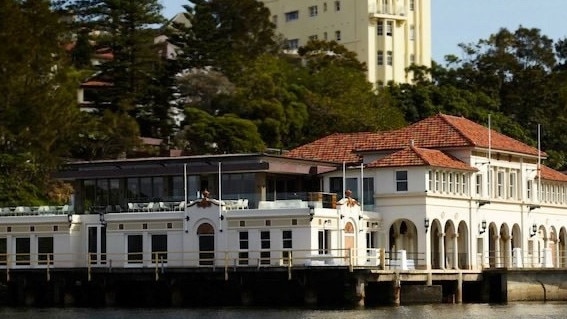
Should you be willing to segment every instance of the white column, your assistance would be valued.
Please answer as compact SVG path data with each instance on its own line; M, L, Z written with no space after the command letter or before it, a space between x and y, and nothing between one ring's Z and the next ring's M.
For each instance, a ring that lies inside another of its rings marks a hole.
M508 268L512 267L511 266L512 254L512 236L508 236L503 238L506 240L506 262L505 266Z
M458 262L458 233L455 233L453 236L453 269L459 269Z
M439 233L439 251L440 265L440 269L445 269L445 250L444 239L445 234L443 233Z
M502 257L500 251L500 236L497 235L493 237L495 245L494 258L495 258L494 263L495 267L497 268L501 267L502 263L501 258Z

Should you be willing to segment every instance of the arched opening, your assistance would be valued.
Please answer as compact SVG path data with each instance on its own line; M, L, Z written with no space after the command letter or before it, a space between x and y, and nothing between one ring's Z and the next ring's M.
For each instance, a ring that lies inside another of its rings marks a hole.
M511 240L510 231L508 225L505 223L501 225L499 233L499 249L500 253L498 255L498 259L496 262L498 267L511 267L511 257L512 253L511 248Z
M212 225L208 223L202 223L197 229L197 233L199 240L199 265L214 265L214 252L215 248L214 237L214 229Z
M458 246L457 244L458 252L458 269L470 269L470 260L469 245L469 235L468 228L465 222L461 221L458 227Z
M405 219L400 219L395 221L390 228L389 233L389 245L391 253L395 253L401 250L406 250L406 255L408 260L413 260L415 265L417 265L418 258L417 245L417 228L414 223L409 220Z
M344 247L346 250L347 257L350 253L350 251L356 249L355 244L355 231L353 223L349 221L350 222L346 222L343 230L344 236Z
M431 252L431 265L432 269L441 269L441 262L439 262L443 259L440 255L445 252L442 249L442 243L443 237L442 239L441 225L439 220L435 219L431 224L430 234Z
M490 223L489 228L488 238L489 242L488 248L489 266L490 268L494 268L497 267L497 246L499 243L497 236L498 238L498 232L495 223Z
M455 226L452 221L448 221L445 225L444 233L445 259L441 262L445 262L445 268L450 269L457 269L458 249L457 241L458 237L457 232L456 234Z
M524 262L523 261L522 235L519 224L514 224L512 228L512 240L511 244L512 248L512 267L523 267Z
M566 243L567 231L565 227L561 227L559 234L559 241L558 245L559 255L559 267L565 268L567 265Z

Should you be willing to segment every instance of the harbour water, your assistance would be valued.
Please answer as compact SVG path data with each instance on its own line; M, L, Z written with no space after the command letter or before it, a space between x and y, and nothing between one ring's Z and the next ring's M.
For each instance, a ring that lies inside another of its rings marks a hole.
M254 308L134 308L0 308L0 318L13 319L35 318L52 319L146 319L152 318L167 319L279 319L368 319L383 318L396 319L401 318L422 319L435 319L458 318L468 319L481 318L485 319L498 318L526 318L533 319L544 318L548 319L567 318L567 303L512 303L503 305L481 304L451 304L417 305L394 307L382 307L366 309L342 309Z

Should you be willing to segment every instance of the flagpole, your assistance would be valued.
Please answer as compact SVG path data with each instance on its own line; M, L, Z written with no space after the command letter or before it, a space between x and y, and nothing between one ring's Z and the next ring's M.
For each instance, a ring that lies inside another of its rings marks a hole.
M219 160L218 165L218 180L219 188L218 186L219 191L219 195L218 197L219 203L218 208L219 206L219 228L221 233L222 231L222 221L223 223L222 216L222 176L221 167L221 163Z
M361 191L360 196L361 210L363 213L364 209L364 164L365 163L361 162L360 172L361 176Z
M187 204L188 196L187 177L187 165L185 162L184 164L184 206L185 224L185 231L187 234L188 230L188 221Z
M540 199L542 195L541 188L541 124L538 124L538 134L537 132L538 138L538 155L537 172L536 176L538 177L538 203L542 203Z
M342 194L340 194L344 197L345 196L346 188L346 163L347 162L343 161L342 170L343 175L342 178L343 178L342 185Z

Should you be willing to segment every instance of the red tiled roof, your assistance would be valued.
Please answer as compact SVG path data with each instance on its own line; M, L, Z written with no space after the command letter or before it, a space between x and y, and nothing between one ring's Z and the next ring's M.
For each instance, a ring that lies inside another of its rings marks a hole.
M355 152L394 150L402 149L411 144L421 148L434 148L438 149L462 147L474 147L489 148L488 128L464 118L442 114L438 114L401 129L380 133L367 132L363 133L337 133L299 147L289 152L287 156L299 158L315 159L335 162L352 161L360 158ZM494 150L506 151L530 155L538 155L537 149L493 130L490 131L490 147Z
M541 167L540 175L542 179L543 180L558 181L563 182L567 182L567 175L555 170L543 165Z
M359 132L357 133L337 133L327 136L308 144L296 148L290 151L285 154L286 157L299 158L337 162L357 163L361 161L361 157L352 152L356 145L360 145L371 136L377 133L367 132Z
M368 164L368 168L377 167L392 167L415 166L425 166L449 168L464 170L471 170L476 171L476 169L457 159L442 152L443 151L420 148L413 146L411 146Z

